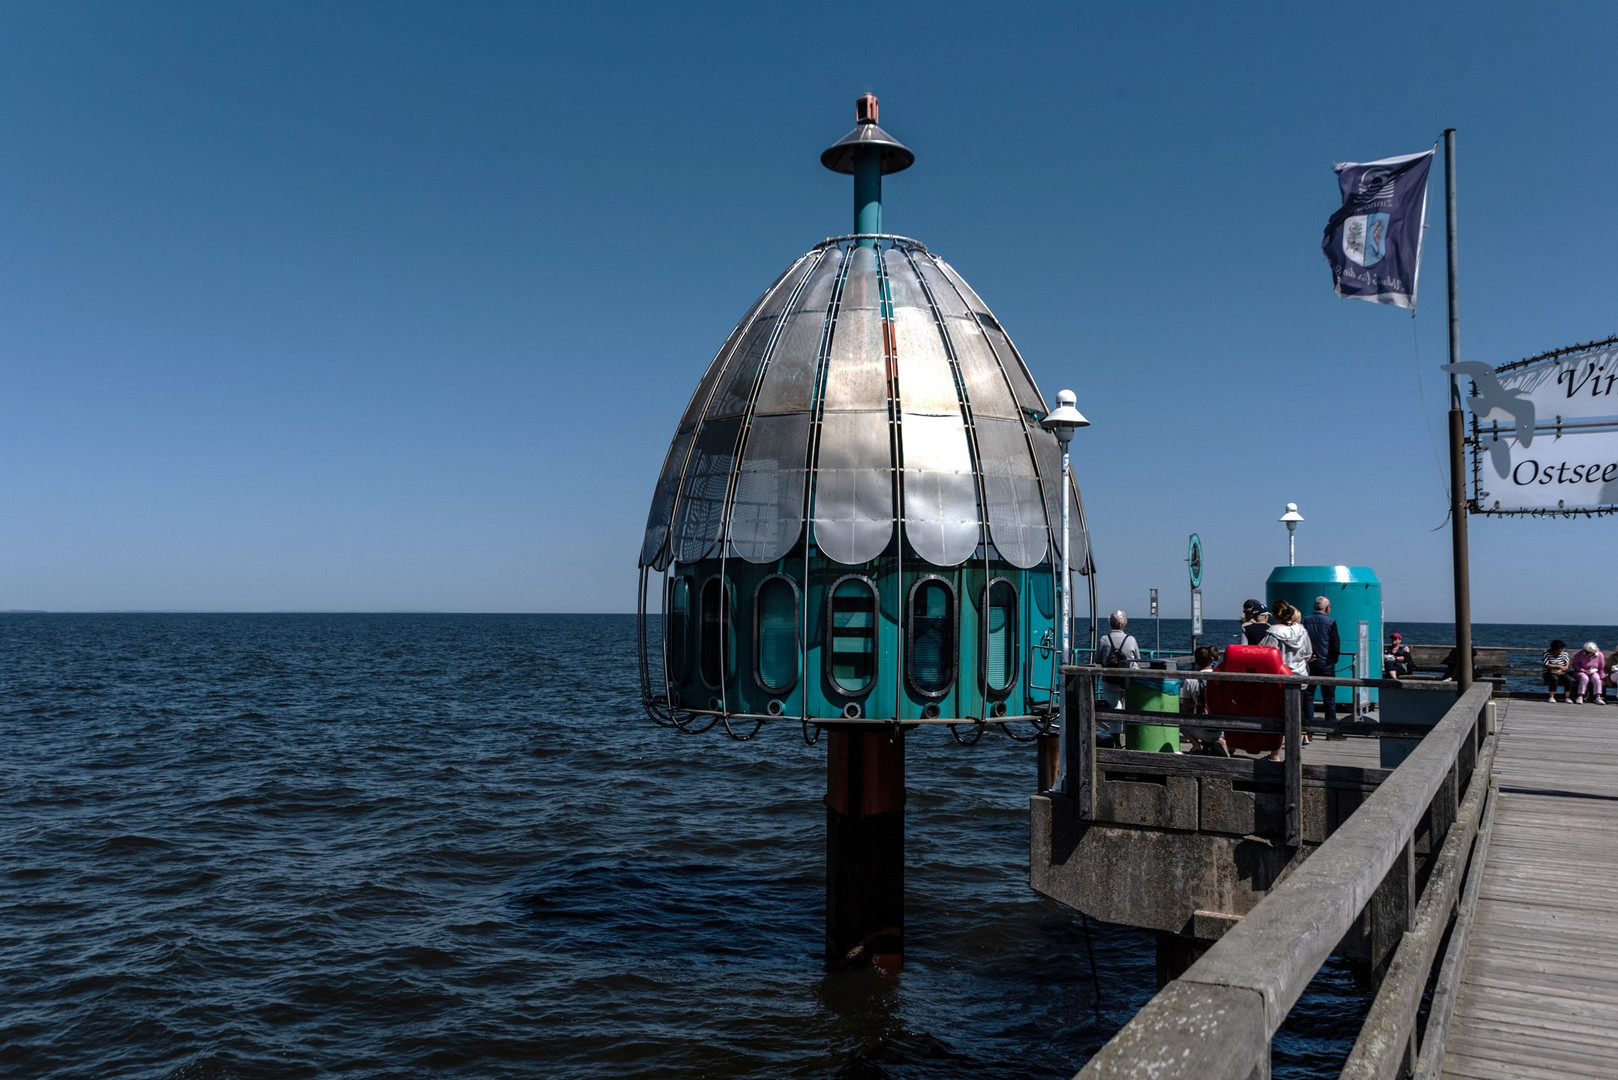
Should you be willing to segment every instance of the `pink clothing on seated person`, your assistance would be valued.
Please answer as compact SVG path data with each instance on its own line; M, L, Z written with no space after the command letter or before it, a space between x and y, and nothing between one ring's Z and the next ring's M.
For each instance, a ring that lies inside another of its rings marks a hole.
M1599 650L1593 652L1582 649L1573 656L1570 672L1575 678L1575 693L1581 697L1588 691L1592 696L1599 698L1603 691L1603 685L1606 679L1605 655Z

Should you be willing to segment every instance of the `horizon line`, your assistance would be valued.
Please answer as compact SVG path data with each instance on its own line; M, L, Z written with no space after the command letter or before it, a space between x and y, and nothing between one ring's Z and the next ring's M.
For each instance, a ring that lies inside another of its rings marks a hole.
M76 609L8 608L0 610L0 615L340 615L541 616L635 616L635 611L503 611L460 609L205 609L184 608ZM1527 627L1618 626L1618 623L1558 623L1479 620L1474 618L1473 625L1505 625ZM1384 629L1399 623L1453 624L1453 619L1383 618ZM1240 622L1237 618L1205 616L1205 621ZM1162 616L1165 621L1190 622L1190 616ZM1131 624L1144 624L1154 621L1150 615L1139 619L1131 619Z

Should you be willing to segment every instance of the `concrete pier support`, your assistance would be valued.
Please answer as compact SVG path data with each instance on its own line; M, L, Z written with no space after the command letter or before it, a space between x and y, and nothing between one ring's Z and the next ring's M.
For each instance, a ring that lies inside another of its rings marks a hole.
M898 972L903 963L905 749L903 731L847 727L827 730L827 881L826 964L832 970L869 964L883 971Z

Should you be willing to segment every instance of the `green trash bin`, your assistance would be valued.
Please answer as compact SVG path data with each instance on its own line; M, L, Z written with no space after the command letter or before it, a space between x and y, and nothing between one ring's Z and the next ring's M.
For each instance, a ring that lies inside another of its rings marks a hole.
M1170 714L1178 716L1181 684L1179 679L1135 679L1129 684L1125 700L1126 708L1131 711ZM1139 722L1126 723L1125 748L1130 750L1173 753L1179 750L1180 730L1177 720L1173 723L1158 724Z

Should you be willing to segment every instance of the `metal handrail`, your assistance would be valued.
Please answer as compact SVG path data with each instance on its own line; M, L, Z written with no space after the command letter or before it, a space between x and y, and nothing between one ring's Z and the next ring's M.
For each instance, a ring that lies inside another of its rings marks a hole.
M1170 672L1159 669L1101 667L1094 665L1064 666L1063 673L1078 677L1077 702L1070 701L1071 717L1076 723L1066 742L1063 789L1074 796L1078 816L1082 821L1095 819L1101 754L1097 742L1098 728L1105 724L1110 734L1116 721L1160 720L1164 714L1154 714L1149 718L1120 710L1097 711L1095 685L1097 679L1158 680L1172 676L1218 682L1280 685L1284 688L1282 717L1199 716L1190 723L1226 729L1281 733L1284 752L1280 770L1283 776L1284 840L1290 848L1302 843L1303 735L1305 728L1318 732L1339 733L1364 730L1361 725L1321 723L1314 720L1312 704L1305 700L1315 686L1373 687L1391 690L1454 691L1455 683L1432 680L1421 683L1393 680L1267 674L1218 671ZM1378 725L1379 733L1393 733Z
M1128 680L1196 679L1202 680L1259 683L1275 683L1293 686L1339 686L1393 689L1434 690L1453 689L1453 682L1436 680L1365 679L1361 678L1231 672L1215 670L1204 671L1106 667L1094 665L1064 665L1060 670L1065 674Z

